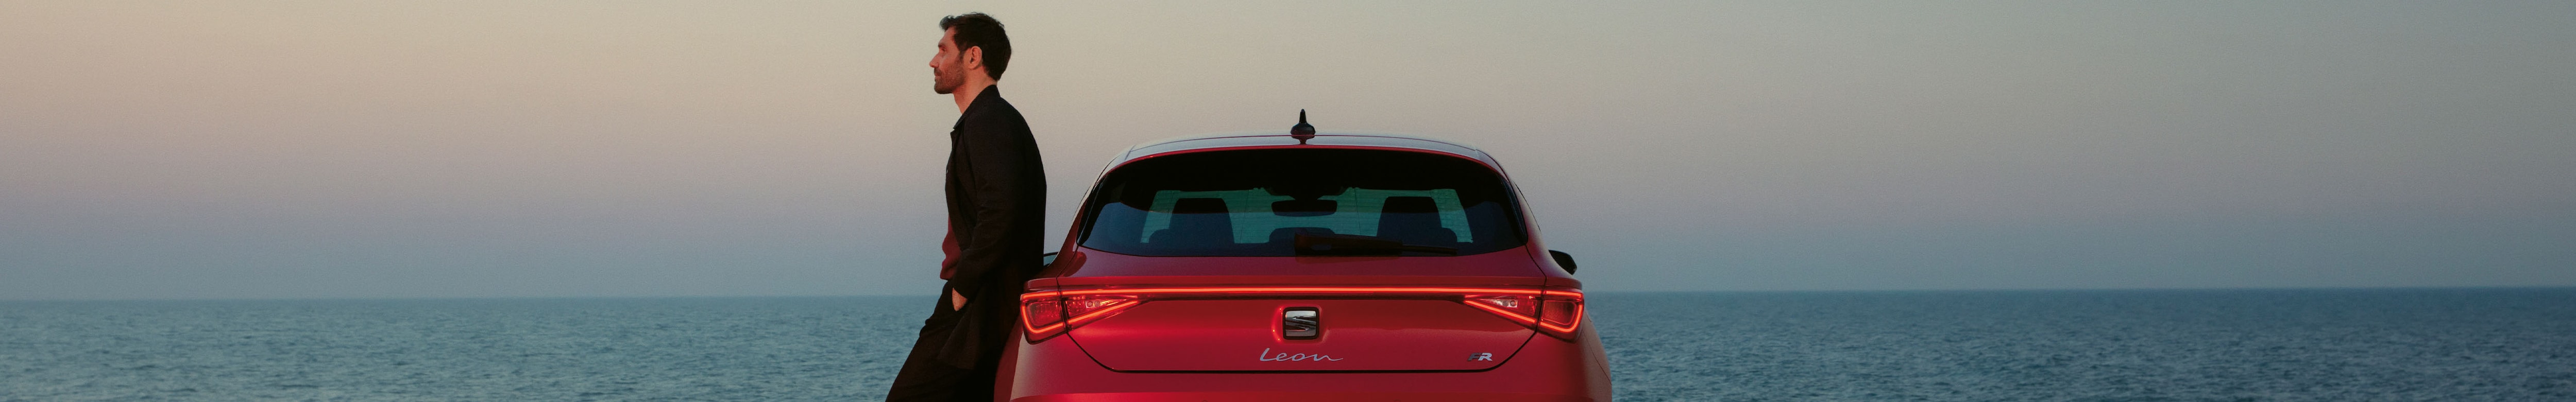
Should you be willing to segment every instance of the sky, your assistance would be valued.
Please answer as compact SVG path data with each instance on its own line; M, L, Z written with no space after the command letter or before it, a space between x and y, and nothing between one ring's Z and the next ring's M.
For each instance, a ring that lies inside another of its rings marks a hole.
M999 87L1033 125L1049 174L1050 247L1060 241L1080 196L1113 154L1142 141L1204 133L1286 129L1303 108L1321 131L1395 132L1463 140L1496 155L1522 189L1549 247L1576 255L1589 291L1701 291L2576 286L2576 68L2576 3L2560 1L1758 2L1059 2L301 1L137 2L0 1L0 300L931 295L937 287L945 131L958 114L950 97L929 91L939 16L983 10L1007 24L1016 51Z

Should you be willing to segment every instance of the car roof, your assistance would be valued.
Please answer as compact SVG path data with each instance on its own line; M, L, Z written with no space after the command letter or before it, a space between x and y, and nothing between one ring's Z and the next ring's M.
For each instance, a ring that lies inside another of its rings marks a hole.
M1319 133L1302 142L1286 132L1243 132L1179 137L1146 142L1124 151L1107 166L1114 168L1139 159L1160 155L1233 148L1389 148L1447 154L1475 160L1497 170L1501 167L1492 157L1479 149L1458 141L1411 135L1375 133Z

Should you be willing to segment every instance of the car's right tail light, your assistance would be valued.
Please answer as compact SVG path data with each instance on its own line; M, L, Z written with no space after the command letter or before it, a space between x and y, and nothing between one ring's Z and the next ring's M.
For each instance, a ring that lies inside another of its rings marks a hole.
M1482 309L1561 339L1573 340L1583 318L1584 296L1579 290L1567 289L1550 289L1538 294L1469 294L1464 300L1468 306Z

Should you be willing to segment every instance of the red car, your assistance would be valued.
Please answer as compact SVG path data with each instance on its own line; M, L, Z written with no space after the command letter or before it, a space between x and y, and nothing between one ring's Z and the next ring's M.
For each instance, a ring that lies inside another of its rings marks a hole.
M1021 296L1023 334L1006 355L997 389L1011 401L1608 401L1611 389L1605 354L1584 313L1584 297L1570 255L1545 249L1516 189L1490 155L1456 142L1396 135L1315 134L1301 119L1289 134L1207 136L1154 142L1132 148L1113 161L1090 192L1063 247Z

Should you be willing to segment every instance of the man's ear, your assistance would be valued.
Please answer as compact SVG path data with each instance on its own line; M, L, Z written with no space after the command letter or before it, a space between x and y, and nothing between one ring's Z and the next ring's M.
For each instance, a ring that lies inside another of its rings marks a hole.
M982 48L978 46L963 49L960 53L960 69L966 71L981 71L985 68L982 58Z

